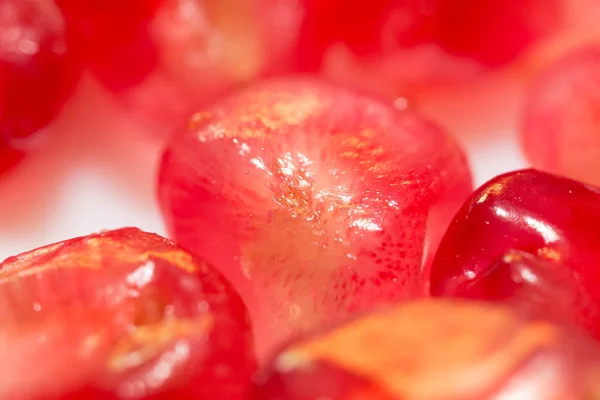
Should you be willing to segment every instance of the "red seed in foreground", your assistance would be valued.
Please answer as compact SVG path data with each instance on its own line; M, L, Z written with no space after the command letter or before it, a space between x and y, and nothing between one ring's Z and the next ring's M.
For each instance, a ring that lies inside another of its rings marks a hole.
M533 170L522 170L499 176L480 187L458 213L445 234L434 260L431 273L431 293L436 296L454 296L481 299L518 301L520 307L532 308L531 311L577 321L596 337L600 339L600 271L597 267L600 253L597 243L600 239L600 189L568 179Z
M239 291L250 309L259 353L262 357L277 343L290 336L384 302L421 296L427 294L428 260L453 214L471 190L470 174L463 155L455 142L438 127L410 111L400 111L385 102L315 80L290 78L260 83L224 99L213 107L197 113L187 130L173 140L163 158L158 188L161 207L169 230L177 241L219 267Z
M0 377L0 397L10 399L147 399L209 399L217 392L222 399L243 399L254 366L251 350L251 334L245 309L239 298L224 279L210 267L162 237L132 228L127 228L64 241L7 259L0 267L0 357L3 361Z
M564 57L547 68L535 81L529 93L524 113L521 133L524 152L535 167L564 175L596 185L600 184L600 46L595 46L578 50Z
M596 343L568 328L540 320L523 319L510 308L486 303L445 300L423 300L403 304L357 318L335 328L326 330L293 342L281 351L257 379L253 400L424 400L519 399L540 400L559 399L588 400L600 394L599 351Z

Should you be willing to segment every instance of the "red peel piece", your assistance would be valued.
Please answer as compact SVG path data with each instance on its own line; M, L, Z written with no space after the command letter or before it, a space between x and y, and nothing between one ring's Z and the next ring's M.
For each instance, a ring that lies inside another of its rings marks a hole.
M0 355L6 364L0 376L0 396L4 398L35 399L42 397L50 399L114 398L119 399L169 399L208 398L218 392L223 399L242 399L254 366L251 350L251 335L245 307L226 281L210 267L162 237L132 228L127 228L73 239L44 247L7 259L0 266Z
M315 80L289 78L260 83L223 99L214 106L197 113L190 123L189 129L176 137L167 149L162 162L158 189L161 206L169 230L176 240L220 268L242 295L249 307L255 328L258 351L263 356L277 343L292 335L383 302L420 296L426 293L428 260L455 210L471 189L470 175L463 155L455 142L438 127L410 111L400 111L379 100Z
M596 266L600 255L596 244L600 238L600 189L568 179L533 170L522 170L498 176L480 187L458 213L443 238L433 263L431 273L431 293L436 296L456 296L483 299L516 301L519 306L550 316L576 320L596 337L600 337L600 274Z

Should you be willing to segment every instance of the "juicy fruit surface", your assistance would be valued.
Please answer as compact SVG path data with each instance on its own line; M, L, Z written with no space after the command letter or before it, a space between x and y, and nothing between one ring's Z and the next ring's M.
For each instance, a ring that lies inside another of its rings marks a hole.
M533 170L524 170L506 174L493 179L477 190L459 212L445 234L434 260L431 273L431 291L433 295L454 296L483 299L512 301L515 296L524 308L534 306L532 312L563 313L557 317L574 319L583 325L596 337L600 337L600 273L596 266L599 255L597 243L600 238L600 189L568 179Z
M1 398L38 399L42 395L49 399L117 398L124 399L169 399L210 398L215 392L225 399L242 398L254 366L251 351L251 334L243 304L221 275L162 237L132 228L127 228L69 240L37 249L6 260L0 266L0 354L5 366L0 379Z
M535 81L530 91L524 112L521 134L525 153L534 166L594 184L600 184L600 136L598 132L600 125L600 47L588 47L567 55L549 67Z
M482 303L445 300L422 300L398 305L393 308L357 318L335 328L320 332L292 343L281 351L258 378L253 398L259 400L313 400L324 398L335 400L452 400L517 398L540 399L589 399L598 394L598 350L593 343L575 341L580 338L568 329L542 320L524 320L510 308Z
M300 21L299 12L294 0L140 0L125 2L114 0L101 2L95 1L57 0L65 13L79 50L86 58L89 66L106 86L119 94L120 98L143 117L172 123L177 117L186 115L192 106L211 100L234 86L263 74L281 70L289 64L288 59L295 44Z
M470 175L462 153L455 143L436 126L409 111L399 111L377 100L317 81L299 78L263 82L224 99L219 104L194 115L187 131L176 137L164 155L159 182L159 198L168 228L176 240L220 268L240 292L251 312L259 354L264 355L272 345L291 335L382 302L424 295L426 291L426 259L439 240L452 215L470 191Z
M14 146L14 141L28 136L49 124L54 119L73 89L78 76L78 65L66 44L64 20L59 11L51 0L3 0L0 4L0 158L0 167L10 163L4 159L9 156L7 150Z
M305 0L306 12L299 45L299 64L305 70L320 70L337 80L368 88L389 95L401 95L415 86L427 86L471 77L483 68L503 66L513 60L539 39L549 34L559 25L560 9L558 0L497 1L493 0L377 0L368 2L335 0Z

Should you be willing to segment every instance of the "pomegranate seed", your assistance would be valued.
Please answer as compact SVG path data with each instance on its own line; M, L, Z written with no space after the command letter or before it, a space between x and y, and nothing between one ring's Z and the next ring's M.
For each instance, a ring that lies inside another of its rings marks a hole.
M45 127L54 119L73 90L78 77L79 67L66 44L64 22L62 15L51 0L2 0L0 4L0 160L1 168L13 164L17 157L10 152L14 140L26 137Z
M525 319L508 307L476 302L441 300L420 300L363 316L331 329L327 329L295 341L282 350L258 377L253 398L257 400L309 400L325 398L333 400L361 399L394 400L490 399L511 398L543 399L558 398L586 400L600 393L598 383L599 349L592 343L566 326L556 325L541 319Z
M589 47L569 54L546 69L537 79L530 90L525 110L521 134L525 152L532 164L542 169L561 174L590 183L600 185L600 137L596 133L600 125L600 47Z
M426 260L436 246L452 215L471 190L470 174L463 155L455 143L438 127L410 111L400 111L384 102L315 80L287 78L258 84L227 97L214 106L197 113L192 119L188 130L175 138L164 155L159 182L159 198L169 230L176 240L220 268L242 294L251 311L259 353L263 356L275 344L291 335L382 302L408 298L426 294Z
M300 21L299 11L295 0L139 0L124 2L117 0L101 1L57 0L67 17L74 41L85 55L92 70L106 86L119 94L122 101L144 118L170 123L187 114L193 106L210 100L234 86L265 74L288 68L297 37Z
M146 76L156 65L158 54L148 30L150 20L163 0L131 0L127 1L113 0L100 1L90 0L55 0L57 4L65 15L70 35L71 44L80 57L84 59L89 68L97 75L104 84L116 91L122 90L142 81Z
M92 398L147 399L170 399L209 398L217 392L222 399L243 399L254 365L250 351L251 337L245 307L226 281L210 267L160 236L128 228L67 240L7 259L0 266L0 354L5 365L0 376L0 397L19 399L87 399Z
M456 216L445 235L433 262L431 278L432 295L455 296L495 300L518 300L523 307L536 309L543 313L561 314L579 322L595 336L600 338L600 274L595 266L600 255L596 245L600 232L600 190L569 179L555 176L534 170L524 170L506 174L493 179L477 190Z
M389 96L401 96L423 87L467 79L484 69L503 66L512 61L539 39L553 32L561 20L559 0L512 0L508 1L488 0L375 0L366 2L337 0L305 0L306 16L300 39L299 63L301 68L308 71L320 70L335 80L376 91Z

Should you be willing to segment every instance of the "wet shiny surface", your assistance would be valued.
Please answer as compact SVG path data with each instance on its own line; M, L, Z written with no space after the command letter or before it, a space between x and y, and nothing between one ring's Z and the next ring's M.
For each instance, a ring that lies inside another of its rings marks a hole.
M534 170L522 170L497 177L480 187L458 213L445 235L433 262L430 291L435 295L499 299L509 298L517 293L521 296L546 297L546 307L557 308L565 307L569 318L577 320L597 338L600 334L600 272L597 268L597 260L600 256L597 244L600 239L600 189ZM524 252L533 256L515 254L513 250Z
M0 395L4 398L37 399L43 393L48 399L84 399L97 398L140 399L144 398L169 399L203 398L219 392L224 399L242 399L254 365L251 350L251 333L244 306L225 280L205 263L195 258L164 238L132 228L126 228L57 243L10 258L0 265L0 353L6 364L0 379Z
M399 111L382 102L318 81L300 78L272 81L256 85L227 98L214 107L197 113L190 123L189 129L176 137L164 155L159 183L159 198L168 228L174 238L221 269L248 302L255 326L259 353L265 355L274 344L294 334L382 302L423 295L426 291L424 265L454 211L470 190L470 176L461 150L441 129L410 111Z
M598 346L567 328L539 320L526 320L509 308L485 303L444 300L424 300L408 303L357 318L335 328L322 331L294 342L281 351L258 379L253 398L257 400L315 400L325 398L333 400L397 400L538 399L591 399L598 395L600 388L597 384L599 371Z

